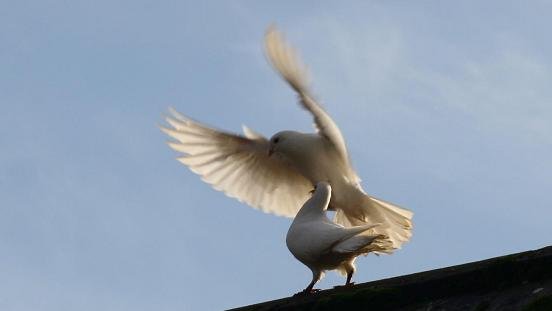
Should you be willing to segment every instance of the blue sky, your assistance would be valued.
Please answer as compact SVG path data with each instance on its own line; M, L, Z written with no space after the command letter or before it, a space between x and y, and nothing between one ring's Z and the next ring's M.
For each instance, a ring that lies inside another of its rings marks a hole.
M348 142L352 160L368 192L415 211L413 240L393 256L359 258L355 280L362 282L436 268L551 245L552 115L551 2L467 1L458 2L352 1L345 3L231 1L226 2L140 1L0 1L0 208L0 310L219 310L288 296L307 286L311 273L290 255L284 243L290 220L261 213L215 191L175 160L176 154L165 145L167 137L157 129L169 106L218 128L239 132L242 123L268 136L282 129L311 131L311 117L298 107L295 96L266 63L260 45L268 24L276 22L311 68L315 93L340 126ZM318 286L326 289L345 281L331 272Z

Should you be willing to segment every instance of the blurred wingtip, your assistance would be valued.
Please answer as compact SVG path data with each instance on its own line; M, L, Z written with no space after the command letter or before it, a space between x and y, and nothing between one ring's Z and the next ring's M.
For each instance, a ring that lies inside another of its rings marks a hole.
M265 32L265 35L268 35L273 33L278 32L278 28L276 23L275 22L271 22L268 26Z
M277 48L283 44L279 43L285 41L284 37L281 31L280 31L275 23L271 23L267 28L265 32L265 40L264 45L266 52L270 54L274 54Z
M175 116L179 114L173 106L168 106L167 111L168 109L168 111L171 115Z

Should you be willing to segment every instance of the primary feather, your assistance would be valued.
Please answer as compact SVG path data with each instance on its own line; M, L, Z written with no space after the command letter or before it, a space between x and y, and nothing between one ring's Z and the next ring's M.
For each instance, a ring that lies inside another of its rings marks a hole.
M308 180L276 159L267 156L268 140L260 135L248 129L244 130L246 137L221 131L210 128L172 111L172 117L166 117L167 121L173 128L160 127L163 131L177 141L168 143L170 147L184 155L178 158L180 162L187 166L195 173L201 176L204 181L212 185L215 189L261 210L283 216L294 217L301 205L308 197L309 192L312 188Z

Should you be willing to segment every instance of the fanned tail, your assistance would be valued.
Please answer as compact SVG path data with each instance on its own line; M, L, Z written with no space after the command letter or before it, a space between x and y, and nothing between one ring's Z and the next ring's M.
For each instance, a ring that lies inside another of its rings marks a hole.
M393 249L391 241L387 235L383 234L376 234L369 232L365 232L358 235L356 235L345 240L334 246L333 250L340 253L352 253L358 255L363 254L367 254L371 252L384 253L391 253Z
M339 208L336 214L335 221L343 226L348 227L377 223L381 223L383 225L374 228L372 233L380 234L387 237L388 242L379 244L378 249L373 251L377 253L392 253L395 249L399 249L403 243L409 241L412 235L412 221L413 213L410 211L397 206L391 203L363 194L358 205L347 209Z
M369 230L345 240L334 247L333 250L342 253L351 253L357 255L366 255L370 253L373 253L377 255L384 253L389 255L394 249L392 243L388 236L381 234L374 234ZM349 262L347 262L337 268L337 272L343 276L347 275L347 271L352 267L354 272L355 267L354 263L356 256Z

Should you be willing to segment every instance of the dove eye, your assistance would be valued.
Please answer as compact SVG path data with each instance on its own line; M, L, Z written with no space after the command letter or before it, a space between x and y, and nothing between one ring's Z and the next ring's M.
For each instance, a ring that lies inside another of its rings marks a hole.
M275 138L274 138L273 142L276 143L278 143L280 139L281 138L277 137Z

